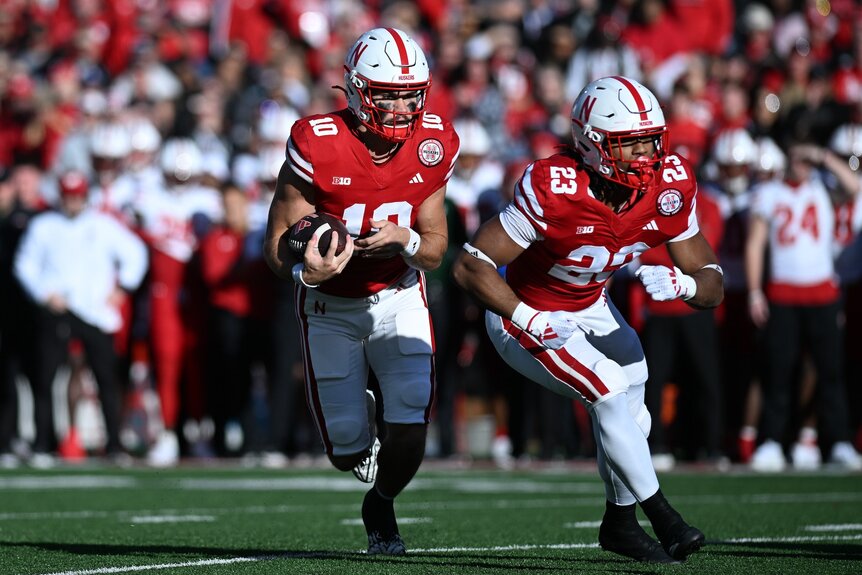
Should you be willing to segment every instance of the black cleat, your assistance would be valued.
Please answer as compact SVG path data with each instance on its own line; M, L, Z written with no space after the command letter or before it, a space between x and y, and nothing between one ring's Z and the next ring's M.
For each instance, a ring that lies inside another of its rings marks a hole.
M406 548L399 533L394 511L393 501L382 498L373 486L366 494L362 507L362 518L368 537L368 555L406 555Z
M677 564L677 560L670 556L659 542L650 537L638 523L636 519L630 520L611 519L606 515L603 519L599 532L599 543L602 549L642 562L668 564Z
M683 522L676 525L672 528L660 539L663 547L672 558L683 562L690 555L698 551L704 545L705 537L703 533L698 529Z
M401 556L406 555L406 548L399 534L397 533L386 539L377 532L373 532L367 536L369 544L367 551L367 555L378 555Z
M651 497L643 501L640 505L649 519L658 538L667 554L679 561L685 561L687 557L701 548L705 542L705 536L700 530L687 524L682 517L668 502L660 490Z

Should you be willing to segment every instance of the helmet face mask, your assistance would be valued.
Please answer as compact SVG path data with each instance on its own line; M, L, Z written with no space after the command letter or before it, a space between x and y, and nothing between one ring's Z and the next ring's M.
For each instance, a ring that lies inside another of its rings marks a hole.
M654 185L658 179L658 171L668 150L668 133L663 113L654 95L646 87L631 79L619 76L596 79L584 88L574 103L571 116L573 137L576 151L583 161L586 168L603 181L606 189L619 191L616 195L629 195L630 203Z
M408 139L415 129L419 118L424 111L431 82L430 72L424 53L415 41L402 31L392 28L377 28L363 34L349 51L344 66L345 89L348 99L348 106L362 125L385 140L399 142Z

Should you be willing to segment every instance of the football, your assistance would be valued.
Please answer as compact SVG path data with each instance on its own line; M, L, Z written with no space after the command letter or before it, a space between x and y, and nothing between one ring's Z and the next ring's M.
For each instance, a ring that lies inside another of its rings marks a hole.
M325 254L330 246L333 232L337 233L337 240L336 255L341 254L346 246L348 231L341 219L328 213L318 212L307 215L295 223L289 230L288 243L291 250L298 259L302 260L307 244L314 235L318 236L318 245L321 255Z

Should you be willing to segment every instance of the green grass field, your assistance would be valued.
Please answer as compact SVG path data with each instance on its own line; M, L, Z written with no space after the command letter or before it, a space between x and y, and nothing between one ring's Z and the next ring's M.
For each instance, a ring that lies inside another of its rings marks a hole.
M220 468L183 468L163 471L146 469L76 468L39 472L29 469L0 472L0 575L144 573L169 574L440 574L675 573L763 575L768 574L862 574L862 475L821 473L766 476L737 473L718 474L680 471L661 476L663 490L682 513L707 534L707 546L683 565L658 567L636 563L602 551L595 542L604 504L603 487L593 471L583 466L539 471L443 470L427 466L396 504L402 533L410 553L406 558L377 558L364 556L365 537L358 510L365 486L348 474L325 470L277 471Z

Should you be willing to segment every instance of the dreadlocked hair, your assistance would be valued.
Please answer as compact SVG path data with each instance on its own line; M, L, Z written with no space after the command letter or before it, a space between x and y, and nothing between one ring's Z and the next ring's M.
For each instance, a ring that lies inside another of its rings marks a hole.
M642 196L642 192L604 178L584 163L582 155L573 147L569 147L562 153L576 160L578 167L586 172L590 181L590 190L596 198L603 203L609 203L614 211L619 213L628 209Z

